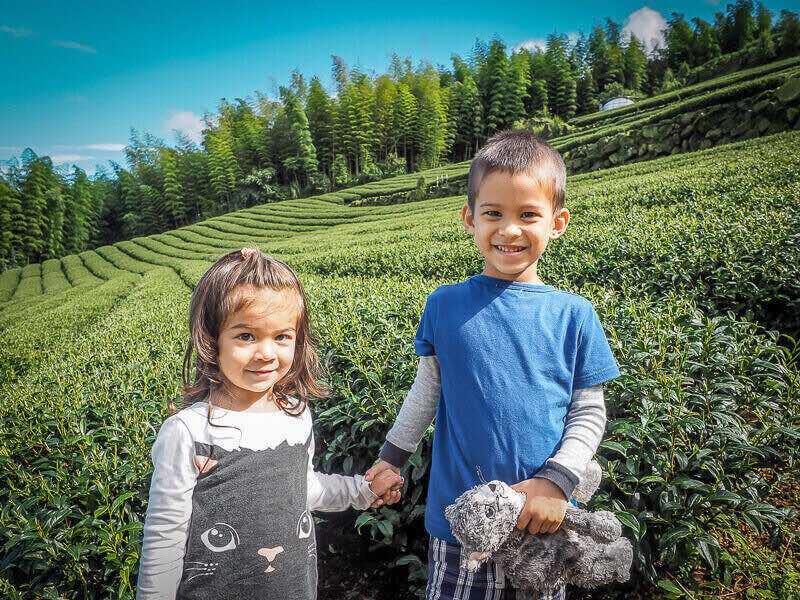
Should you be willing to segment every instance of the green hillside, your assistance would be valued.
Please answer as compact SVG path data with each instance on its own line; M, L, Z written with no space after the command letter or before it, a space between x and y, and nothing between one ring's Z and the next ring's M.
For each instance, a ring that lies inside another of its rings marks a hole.
M479 255L457 221L462 195L387 206L350 206L337 194L257 206L170 231L0 274L0 593L8 597L129 597L134 584L150 468L149 451L169 399L177 398L190 291L212 260L232 249L256 245L298 269L307 289L315 328L334 394L313 406L319 439L318 468L343 473L363 472L372 461L414 375L413 335L426 295L441 283L461 279L480 270ZM539 271L545 282L583 294L596 305L624 374L608 386L609 426L599 454L607 476L593 506L616 510L636 548L635 585L677 598L683 587L716 597L746 578L752 588L783 599L800 592L797 541L787 534L798 526L788 511L799 500L789 495L798 458L798 356L793 340L800 331L800 132L790 132L573 176L568 180L569 231L549 247ZM362 535L381 544L402 569L418 577L423 555L422 514L430 441L411 460L403 502L358 518ZM348 190L355 198L413 188L416 175ZM428 181L465 172L463 163L426 174Z

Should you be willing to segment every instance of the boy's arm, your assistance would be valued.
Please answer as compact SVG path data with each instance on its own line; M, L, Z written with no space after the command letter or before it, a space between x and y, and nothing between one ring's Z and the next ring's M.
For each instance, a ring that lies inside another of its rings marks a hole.
M603 385L593 386L574 390L570 407L566 416L565 426L559 449L554 456L547 460L540 470L533 476L550 480L560 488L567 499L571 498L574 489L597 450L602 438L606 423L606 413L603 394Z
M393 425L379 454L380 459L398 468L402 467L416 448L435 416L441 388L439 365L435 355L420 356L415 379L404 401Z
M194 461L194 444L190 431L180 419L173 417L165 421L160 430L151 452L154 470L150 485L149 498L144 527L136 596L137 600L174 600L182 574L187 532L192 508L192 495L199 470Z

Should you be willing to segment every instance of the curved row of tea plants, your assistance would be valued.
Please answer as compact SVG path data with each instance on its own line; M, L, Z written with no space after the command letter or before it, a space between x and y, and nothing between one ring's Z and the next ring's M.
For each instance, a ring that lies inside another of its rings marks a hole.
M461 279L480 269L479 257L456 221L463 196L392 206L354 208L321 198L256 207L176 230L0 274L0 549L0 593L10 598L132 596L150 470L149 451L169 399L177 398L189 293L211 261L231 249L254 244L297 267L306 286L321 353L328 368L332 397L313 404L319 439L319 468L337 472L362 473L373 459L414 375L413 335L426 295L440 283ZM785 522L787 512L766 501L799 459L798 373L794 343L777 335L798 329L800 134L792 133L570 177L567 203L574 216L567 235L552 244L541 266L544 280L585 295L596 305L624 374L608 386L609 427L599 455L608 475L592 505L616 511L636 549L635 587L659 580L664 589L697 588L696 574L703 573L708 593L725 592L746 569L742 558L728 551L724 541L744 528L771 532L781 554L795 555ZM396 565L419 577L424 569L423 513L430 441L427 437L407 468L403 503L357 517L361 533L393 551ZM798 593L796 561L757 582L779 598Z

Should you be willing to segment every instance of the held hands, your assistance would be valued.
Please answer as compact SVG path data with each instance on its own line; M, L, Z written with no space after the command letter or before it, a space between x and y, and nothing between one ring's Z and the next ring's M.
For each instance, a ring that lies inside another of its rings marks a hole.
M531 478L510 486L515 490L526 494L526 502L517 520L517 528L526 529L532 534L554 533L560 527L565 515L567 504L564 494L561 489L549 480L542 478Z
M364 478L371 483L370 488L379 497L372 503L371 508L377 508L383 505L389 505L398 502L401 496L400 488L402 487L404 480L399 474L400 470L386 461L380 460L365 473Z

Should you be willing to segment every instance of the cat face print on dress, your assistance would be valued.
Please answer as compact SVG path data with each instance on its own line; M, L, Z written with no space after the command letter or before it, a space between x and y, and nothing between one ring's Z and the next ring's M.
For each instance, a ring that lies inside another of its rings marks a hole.
M305 444L290 445L285 441L276 448L255 451L245 448L228 451L216 445L195 443L196 463L200 472L193 494L193 508L188 532L183 574L177 597L186 599L223 598L279 598L289 600L313 600L316 596L317 575L316 566L317 557L313 517L306 507L306 491L309 437Z

